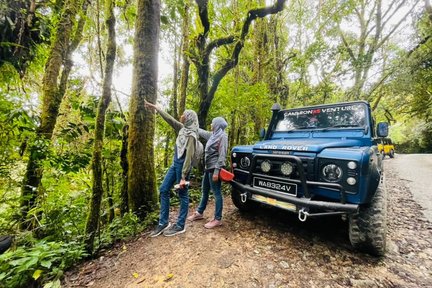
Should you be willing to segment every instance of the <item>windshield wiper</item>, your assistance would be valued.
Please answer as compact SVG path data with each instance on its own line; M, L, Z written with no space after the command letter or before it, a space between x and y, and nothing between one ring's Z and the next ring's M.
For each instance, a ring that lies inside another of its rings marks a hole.
M336 124L338 125L334 125L330 127L327 128L340 128L355 127L361 128L363 127L353 124Z
M337 124L335 125L321 129L322 131L326 131L331 130L337 128L352 128L365 129L366 132L367 126L360 126L353 124Z

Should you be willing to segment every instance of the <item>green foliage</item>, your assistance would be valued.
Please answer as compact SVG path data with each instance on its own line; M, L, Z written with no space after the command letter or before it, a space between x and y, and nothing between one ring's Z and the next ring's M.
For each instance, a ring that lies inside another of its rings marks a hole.
M430 24L426 14L417 22L417 26L419 39L424 39L422 44L417 46L410 52L409 56L399 61L397 69L391 82L386 85L384 91L385 95L378 108L382 114L387 116L391 114L393 125L390 131L391 135L394 139L400 152L411 153L432 153L432 147L432 61L432 53L431 46L432 40L427 38L427 35L431 35Z
M83 246L79 243L75 241L71 241L67 243L43 240L37 242L31 247L27 247L21 246L14 250L10 250L0 256L0 283L4 283L5 287L29 287L30 284L40 286L47 283L46 287L56 287L51 285L59 282L65 270L82 259L87 256L84 251Z
M117 241L123 239L136 235L144 229L150 224L154 224L158 218L158 212L152 212L146 219L146 221L141 221L135 214L131 213L127 213L122 217L116 217L106 228L101 231L100 236L97 240L96 251L103 247L107 247L111 245Z

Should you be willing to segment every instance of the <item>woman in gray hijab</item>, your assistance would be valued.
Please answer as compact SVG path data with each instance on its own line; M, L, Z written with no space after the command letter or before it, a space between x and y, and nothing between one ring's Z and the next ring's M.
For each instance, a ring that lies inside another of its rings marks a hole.
M224 118L220 117L217 117L212 120L211 126L212 132L199 129L199 135L207 140L205 151L205 170L202 182L202 194L200 203L196 211L186 219L192 221L204 219L203 213L207 206L210 189L213 193L215 198L215 211L214 218L203 226L206 228L211 229L216 227L222 225L222 221L223 199L221 191L221 181L219 177L220 169L224 168L228 145L228 138L225 130L228 125Z
M186 185L191 167L192 159L194 155L198 139L198 121L197 114L191 110L185 110L178 123L176 131L178 135L176 139L176 146L174 150L174 157L173 162L168 170L162 183L159 189L160 193L160 201L161 205L158 225L150 235L151 237L155 237L163 233L164 236L172 236L185 232L185 224L189 206L188 184ZM171 226L169 222L170 191L175 183L179 183L179 189L176 189L180 199L180 208L176 224ZM155 105L148 102L145 102L146 107L155 109L159 111Z

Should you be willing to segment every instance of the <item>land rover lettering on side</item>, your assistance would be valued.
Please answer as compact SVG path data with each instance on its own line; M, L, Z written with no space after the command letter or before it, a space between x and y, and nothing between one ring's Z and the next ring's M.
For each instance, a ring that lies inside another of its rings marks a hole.
M231 156L232 166L235 177L232 183L232 200L236 207L242 211L252 211L259 208L258 204L262 203L297 213L300 221L305 221L310 217L317 217L331 215L347 215L349 220L349 237L353 246L360 250L379 256L384 255L386 243L386 195L383 179L382 159L377 148L376 137L386 137L388 133L388 123L379 123L375 129L370 107L366 101L351 102L283 110L275 103L272 108L273 113L267 132L262 128L261 135L262 140L254 145L233 147Z

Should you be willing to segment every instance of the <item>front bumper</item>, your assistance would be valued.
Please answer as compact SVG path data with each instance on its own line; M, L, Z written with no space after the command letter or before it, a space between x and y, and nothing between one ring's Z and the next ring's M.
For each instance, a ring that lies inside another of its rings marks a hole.
M255 200L253 195L258 195L294 205L297 212L302 211L307 211L308 214L312 216L308 211L311 210L317 210L325 213L315 213L315 215L334 214L357 213L359 208L359 204L354 204L346 203L346 193L343 187L339 184L333 183L310 181L307 180L303 168L302 161L299 157L291 155L254 154L251 163L246 183L244 184L234 180L230 182L233 188L243 195L243 198L248 199ZM291 181L298 183L302 188L302 195L292 195L268 189L264 189L252 186L253 177L260 175L254 173L255 162L259 158L264 158L268 159L275 158L290 160L296 163L299 175L299 179ZM340 193L340 202L313 200L309 188L314 187L318 187L331 189Z
M289 203L296 205L298 211L305 208L308 210L312 208L325 211L331 210L336 212L355 213L358 211L359 205L355 204L340 203L336 202L332 202L313 200L310 198L302 197L298 197L287 194L262 189L245 185L235 181L231 181L232 187L241 193L246 193L247 199L251 199L253 194L259 195L270 198Z

